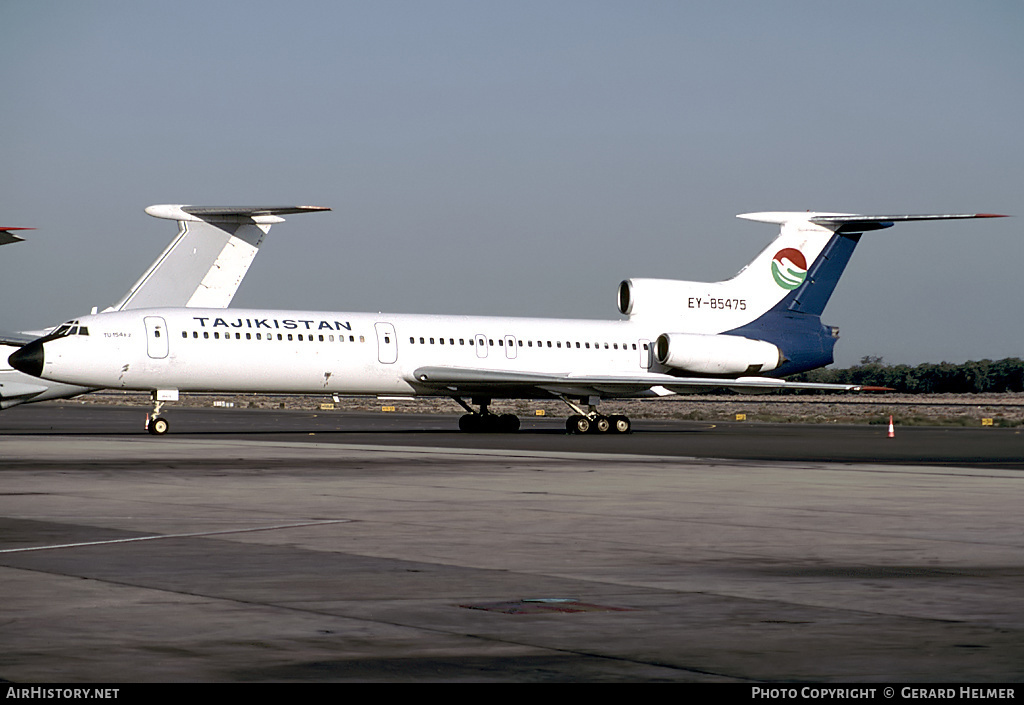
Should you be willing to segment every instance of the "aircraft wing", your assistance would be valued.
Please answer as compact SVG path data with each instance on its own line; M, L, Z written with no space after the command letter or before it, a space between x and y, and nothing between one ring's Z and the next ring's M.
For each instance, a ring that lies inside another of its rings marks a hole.
M0 330L0 345L6 345L20 347L25 345L40 337L39 333L27 332L16 332Z
M705 392L715 389L727 389L741 393L763 393L775 391L811 390L840 392L863 391L889 391L885 388L854 385L792 382L766 377L715 378L695 377L682 377L653 373L617 376L508 372L482 369L439 366L428 366L415 369L411 382L419 386L441 392L462 395L501 396L595 396L610 397L661 396L672 393L677 394Z

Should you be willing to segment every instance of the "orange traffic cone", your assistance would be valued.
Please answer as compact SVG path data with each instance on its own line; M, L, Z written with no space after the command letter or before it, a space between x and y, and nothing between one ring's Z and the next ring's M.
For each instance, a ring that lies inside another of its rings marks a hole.
M894 435L894 431L893 418L891 414L890 416L888 430L888 437L893 439Z

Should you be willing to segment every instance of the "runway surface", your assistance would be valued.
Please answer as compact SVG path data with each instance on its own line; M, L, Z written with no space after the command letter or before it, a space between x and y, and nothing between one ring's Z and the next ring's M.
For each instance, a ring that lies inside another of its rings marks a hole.
M565 434L563 417L522 417L523 430L513 434L466 434L458 431L458 415L442 414L348 413L321 411L227 409L171 406L166 416L172 425L168 439L228 438L327 443L433 446L449 448L632 454L741 459L919 464L1024 469L1024 428L973 427L898 427L894 438L888 438L886 425L832 425L636 420L632 435L577 436ZM0 413L0 434L47 434L145 436L144 421L148 407L92 406L72 402L23 406Z
M276 681L399 681L1018 682L1024 674L1024 524L1021 519L1023 436L1011 429L901 429L889 440L883 427L826 427L640 422L627 437L565 436L558 420L528 421L525 434L468 436L448 431L455 417L174 409L172 436L155 438L141 431L144 410L43 404L0 413L0 679L15 682Z

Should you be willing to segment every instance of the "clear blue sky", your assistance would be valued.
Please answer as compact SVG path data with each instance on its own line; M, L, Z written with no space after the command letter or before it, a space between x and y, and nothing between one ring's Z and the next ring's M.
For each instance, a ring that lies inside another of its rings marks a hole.
M1 328L35 329L115 302L170 239L174 225L144 215L151 203L328 205L330 214L295 216L275 227L235 301L235 306L344 310L615 318L616 285L627 276L717 280L734 274L777 234L772 226L737 220L735 214L761 210L822 210L865 213L1002 212L1024 216L1024 2L809 2L556 1L193 2L6 0L0 4L0 126L0 225L37 227L27 242L0 249ZM905 225L866 235L823 318L842 329L837 358L845 366L870 353L895 363L1024 356L1022 217L1001 220Z

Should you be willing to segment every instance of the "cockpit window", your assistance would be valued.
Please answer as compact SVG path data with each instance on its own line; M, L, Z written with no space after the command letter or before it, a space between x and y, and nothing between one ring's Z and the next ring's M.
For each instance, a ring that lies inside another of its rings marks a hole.
M79 321L75 320L64 323L57 327L47 338L52 339L65 337L73 335L89 335L88 326L79 326Z

